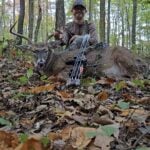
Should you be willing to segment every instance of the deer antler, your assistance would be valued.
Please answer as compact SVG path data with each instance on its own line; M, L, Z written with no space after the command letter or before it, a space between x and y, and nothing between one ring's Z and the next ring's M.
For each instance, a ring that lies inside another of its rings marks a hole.
M32 45L33 43L30 39L22 35L23 34L16 33L13 31L12 31L15 26L17 22L17 21L11 26L10 31L10 33L17 36L22 38L26 40Z

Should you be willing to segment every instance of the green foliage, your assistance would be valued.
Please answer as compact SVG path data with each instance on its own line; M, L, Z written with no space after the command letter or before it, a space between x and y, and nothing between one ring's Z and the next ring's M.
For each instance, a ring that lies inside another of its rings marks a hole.
M28 78L25 76L21 76L19 79L20 84L23 85L24 85L28 83Z
M144 88L144 80L134 79L136 80L132 80L132 82L133 82L135 86L139 87Z
M14 93L13 99L19 99L24 97L28 98L34 96L31 94L26 93L22 93L18 92L20 93Z
M123 101L119 101L117 105L119 107L122 109L129 109L129 107L130 103L128 101L128 103Z
M19 135L19 139L21 143L25 143L27 141L28 137L28 135L24 133L22 133Z
M81 81L81 85L84 86L90 86L95 84L96 82L97 81L93 78L89 78L91 77L83 79Z
M40 80L44 82L50 82L46 79L49 78L45 75L44 75L40 77Z
M118 130L114 125L106 125L101 127L102 131L102 135L109 136L109 137L116 133Z
M10 122L5 119L0 117L0 125L9 126L13 125L10 123L12 122Z
M86 136L89 138L93 138L97 136L98 135L108 136L109 137L116 133L118 131L118 127L114 125L104 125L106 126L101 126L96 130L98 131L88 132L87 131Z
M146 147L140 147L136 148L136 150L150 150L150 148Z
M125 81L121 81L115 85L115 89L117 92L124 88L126 84Z
M32 78L33 73L33 69L29 68L31 69L28 69L26 74L25 75L20 77L19 79L19 83L22 85L24 85L28 83L30 78L31 76Z
M47 147L49 145L50 141L48 137L47 136L44 136L43 138L42 136L41 143L45 146L43 147Z
M96 131L91 132L93 131L89 132L87 132L86 135L87 138L93 138L97 136L98 134L98 132Z
M27 78L30 79L28 78L32 77L33 73L33 68L32 70L31 68L27 70Z

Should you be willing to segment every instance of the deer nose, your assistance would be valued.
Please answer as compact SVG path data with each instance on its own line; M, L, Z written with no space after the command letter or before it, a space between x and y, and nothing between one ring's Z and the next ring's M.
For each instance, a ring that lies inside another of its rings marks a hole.
M44 60L43 62L42 60L38 62L38 65L41 69L44 65Z

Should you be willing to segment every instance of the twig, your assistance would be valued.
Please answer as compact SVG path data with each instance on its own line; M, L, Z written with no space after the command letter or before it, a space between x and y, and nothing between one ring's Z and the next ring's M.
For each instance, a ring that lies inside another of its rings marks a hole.
M137 145L140 141L147 133L148 132L144 133L137 139L133 145L134 146L132 146L128 148L122 149L125 150L130 150L135 149Z

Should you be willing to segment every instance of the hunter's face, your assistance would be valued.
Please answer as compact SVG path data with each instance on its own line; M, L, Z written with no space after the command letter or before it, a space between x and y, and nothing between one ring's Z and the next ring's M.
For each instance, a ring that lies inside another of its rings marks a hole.
M85 8L81 6L77 6L73 8L72 11L73 15L76 20L83 20L86 12Z

